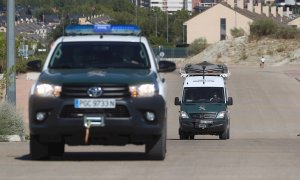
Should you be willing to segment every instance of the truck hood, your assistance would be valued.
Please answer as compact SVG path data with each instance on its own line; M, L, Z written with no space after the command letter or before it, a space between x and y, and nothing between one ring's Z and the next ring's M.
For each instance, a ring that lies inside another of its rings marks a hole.
M215 104L209 103L210 104L206 103L185 103L181 105L181 110L186 112L189 113L200 113L211 112L215 112L217 113L221 111L226 111L227 107L227 105L223 103L213 103Z
M121 83L125 83L129 85L138 84L149 83L153 83L157 77L156 73L155 73L148 69L121 69L110 68L106 69L64 69L46 70L41 73L38 80L39 82L52 84L61 85L64 83L107 83L111 84L116 83L116 84Z

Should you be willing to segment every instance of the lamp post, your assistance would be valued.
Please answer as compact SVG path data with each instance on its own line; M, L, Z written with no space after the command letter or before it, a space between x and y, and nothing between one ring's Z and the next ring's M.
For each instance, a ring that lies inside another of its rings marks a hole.
M168 10L166 11L167 15L167 24L166 22L167 26L167 44L169 42L168 37Z
M157 36L157 30L158 32L157 25L157 12L155 16L156 17L155 26L156 38Z
M16 105L16 76L15 69L11 69L15 67L16 62L16 58L15 51L16 53L15 46L15 0L7 0L7 73L6 84L7 82L6 95L7 95L6 100L14 105Z
M138 2L139 1L135 0L136 8L135 6L136 19L135 18L136 22L136 25L138 25L137 11L138 6Z

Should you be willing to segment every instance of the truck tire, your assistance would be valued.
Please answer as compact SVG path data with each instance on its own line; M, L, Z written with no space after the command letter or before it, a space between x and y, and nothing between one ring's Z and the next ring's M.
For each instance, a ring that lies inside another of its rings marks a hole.
M63 155L65 151L65 147L64 143L50 143L48 149L49 147L49 155L54 156L63 156Z
M30 151L31 159L34 160L44 160L49 159L50 155L49 152L49 148L48 144L44 143L40 143L39 140L38 136L32 135L30 135Z
M145 147L146 155L149 159L154 160L163 160L165 159L166 149L166 131L164 130L161 135L155 137L152 141L145 144Z

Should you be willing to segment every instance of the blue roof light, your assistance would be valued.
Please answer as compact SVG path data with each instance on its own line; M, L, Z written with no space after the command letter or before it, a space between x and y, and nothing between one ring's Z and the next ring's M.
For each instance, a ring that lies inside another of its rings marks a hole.
M98 34L125 35L139 35L141 31L140 27L139 27L135 25L114 25L107 24L103 25L70 25L66 27L66 33L72 35L76 34L77 35L81 35Z

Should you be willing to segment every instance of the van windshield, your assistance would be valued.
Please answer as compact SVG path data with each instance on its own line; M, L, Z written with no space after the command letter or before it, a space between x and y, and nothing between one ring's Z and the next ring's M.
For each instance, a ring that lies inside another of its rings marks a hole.
M183 102L186 103L225 103L224 92L224 88L220 87L185 87L183 93Z
M150 63L147 52L144 45L142 43L130 42L63 42L57 46L51 58L49 65L49 69L57 69L90 68L127 68L142 69L146 69L150 67Z

